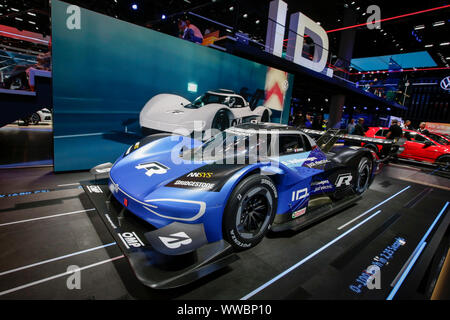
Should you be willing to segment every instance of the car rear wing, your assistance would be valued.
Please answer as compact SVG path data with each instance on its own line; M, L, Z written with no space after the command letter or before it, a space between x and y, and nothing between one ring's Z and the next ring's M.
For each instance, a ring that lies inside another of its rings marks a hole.
M356 135L347 134L344 130L338 129L328 129L327 131L323 131L308 129L301 129L301 131L307 134L316 140L316 142L320 149L325 152L329 152L338 140L343 140L347 142L358 143L370 144L386 146L396 146L401 147L404 143L405 139L400 139L397 141L385 139L374 138Z

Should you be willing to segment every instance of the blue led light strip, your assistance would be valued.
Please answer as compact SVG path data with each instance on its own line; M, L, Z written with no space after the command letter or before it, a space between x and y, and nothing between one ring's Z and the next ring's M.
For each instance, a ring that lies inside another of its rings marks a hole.
M402 275L386 299L387 300L392 300L410 271L418 258L425 247L427 243L425 241L426 239L434 228L437 223L442 215L446 210L450 202L446 202L446 203L425 234L422 238L421 240L414 251L415 252L413 257Z
M356 225L340 235L333 240L328 243L306 257L280 274L243 297L239 300L246 300L250 298L262 290L292 271L298 267L305 263L312 258L347 235L371 219L377 215L382 211L378 210L370 216Z

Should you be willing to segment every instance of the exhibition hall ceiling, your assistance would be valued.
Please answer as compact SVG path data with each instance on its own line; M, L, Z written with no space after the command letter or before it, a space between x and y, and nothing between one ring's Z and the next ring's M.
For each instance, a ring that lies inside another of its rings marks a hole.
M380 7L381 19L399 17L381 23L381 28L377 30L370 30L365 26L357 28L353 57L357 58L398 54L409 52L427 51L439 67L448 67L450 62L450 26L448 1L440 0L429 2L421 2L398 0L394 2L385 0L378 1L358 0L322 1L320 7L316 1L305 1L285 0L288 4L288 15L300 11L319 23L329 34L331 54L338 54L338 42L343 31L333 31L345 26L343 19L345 9L353 11L356 17L355 24L365 23L369 15L365 12L369 5L375 4ZM214 20L248 34L254 40L264 43L267 21L267 16L270 0L259 0L257 7L253 1L235 0L158 0L149 1L143 0L68 0L68 2L120 19L175 35L177 31L176 21L185 14L191 12ZM50 33L49 0L0 0L0 25L6 25L47 35ZM191 20L203 30L215 25L190 15ZM0 44L20 47L26 47L27 43L1 38ZM427 9L443 7L447 7L432 11L419 13ZM33 45L34 51L39 51L39 46ZM418 14L403 16L417 11Z

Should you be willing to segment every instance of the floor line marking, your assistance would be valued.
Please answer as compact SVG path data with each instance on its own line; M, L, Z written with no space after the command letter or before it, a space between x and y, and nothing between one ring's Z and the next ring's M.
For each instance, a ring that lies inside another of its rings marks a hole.
M392 199L398 195L402 193L411 187L412 186L408 186L403 189L390 197L379 203L373 207L366 211L360 215L351 220L337 228L337 230L340 230L344 228L355 221L359 219L373 210L377 208L388 201Z
M447 201L428 229L427 231L421 239L414 251L415 252L414 256L408 265L406 269L401 275L399 279L396 283L394 287L386 299L387 300L392 300L402 284L422 252L426 245L426 240L429 235L434 228L441 217L446 211L448 206L450 202Z
M48 216L41 217L29 219L22 220L11 222L0 224L0 227L3 226L11 225L21 223L29 222L39 220L46 219L63 216L80 213L85 212L97 210L95 208L91 208L91 209L80 210L66 213L59 214Z
M382 211L378 210L367 218L351 228L346 231L340 235L312 253L278 275L262 285L240 299L241 300L246 300L250 298L281 278L306 262L317 255L321 252L329 247L350 233L371 219L377 215Z
M58 187L69 186L76 185L80 185L80 183L79 182L75 183L65 184L57 185Z
M17 291L33 286L39 284L55 279L72 274L75 272L73 271L67 271L63 273L62 273L42 279L22 285L17 287L0 292L0 296L8 294ZM123 258L124 258L124 255L120 255L110 259L105 260L86 266L80 268L74 271L80 271L84 270L104 264L110 262Z
M91 248L83 250L57 257L45 260L35 263L9 270L2 272L0 272L0 276L1 276L19 271L48 263L64 259L70 257L93 251L103 248L110 247L108 246L116 245L116 241L108 244Z

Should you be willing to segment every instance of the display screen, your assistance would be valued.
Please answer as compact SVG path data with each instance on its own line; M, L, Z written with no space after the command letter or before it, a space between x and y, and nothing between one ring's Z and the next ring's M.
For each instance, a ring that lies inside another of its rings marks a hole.
M52 1L54 135L54 167L56 171L88 169L100 163L114 161L128 146L141 138L143 124L151 129L170 131L181 124L186 124L193 120L202 120L205 126L210 126L217 112L217 105L226 106L231 112L240 111L244 122L265 108L271 112L270 122L287 123L293 80L293 75L236 56L116 19L58 1ZM152 112L142 112L147 103ZM219 92L220 96L208 92ZM244 112L247 106L251 111Z

